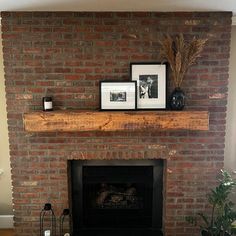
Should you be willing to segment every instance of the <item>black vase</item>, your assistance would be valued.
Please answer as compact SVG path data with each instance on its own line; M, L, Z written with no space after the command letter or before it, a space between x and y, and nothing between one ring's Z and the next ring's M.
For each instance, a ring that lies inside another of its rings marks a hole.
M171 92L169 103L171 110L183 110L183 109L185 105L185 95L183 91L184 90L181 90L178 86L177 89L176 87L172 93Z

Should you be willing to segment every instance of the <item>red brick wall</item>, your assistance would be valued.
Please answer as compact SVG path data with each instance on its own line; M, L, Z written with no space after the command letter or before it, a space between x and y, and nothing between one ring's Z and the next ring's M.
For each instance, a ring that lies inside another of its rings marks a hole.
M122 159L127 158L166 158L166 185L164 211L164 229L167 236L181 236L194 235L193 230L184 220L184 216L207 209L205 195L215 181L218 171L223 167L224 151L225 121L226 112L230 37L231 31L231 13L151 13L147 12L137 13L92 13L2 12L3 44L9 132L16 234L20 236L28 236L39 235L39 213L44 203L50 201L53 205L58 217L64 207L68 207L67 166L67 159L96 158ZM23 130L22 113L42 109L41 100L44 95L53 95L55 109L97 109L99 105L98 82L105 79L114 80L129 80L129 62L159 61L159 52L158 39L165 33L175 34L181 32L187 37L207 35L210 37L202 57L195 66L191 68L182 87L187 95L187 110L208 110L210 114L210 130L206 132L189 131L171 132L165 131L148 133L92 132L30 134Z

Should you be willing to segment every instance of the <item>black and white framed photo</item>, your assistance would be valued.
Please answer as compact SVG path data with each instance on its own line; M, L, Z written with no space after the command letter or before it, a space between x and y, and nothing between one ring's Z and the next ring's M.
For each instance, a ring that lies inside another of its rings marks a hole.
M137 82L137 109L166 109L167 99L166 100L167 94L167 64L155 63L131 63L130 66L131 76L131 80Z
M122 82L108 81L101 81L100 84L100 110L135 110L137 107L137 82L135 81L126 81Z

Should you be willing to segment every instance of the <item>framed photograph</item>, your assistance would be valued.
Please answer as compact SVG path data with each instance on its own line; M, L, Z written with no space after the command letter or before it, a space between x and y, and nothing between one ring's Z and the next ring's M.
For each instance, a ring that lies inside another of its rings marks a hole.
M131 80L137 82L137 109L166 109L167 103L167 64L155 63L131 63L130 66L131 76Z
M116 81L101 81L100 84L100 110L135 110L137 107L137 82L135 81L115 82Z

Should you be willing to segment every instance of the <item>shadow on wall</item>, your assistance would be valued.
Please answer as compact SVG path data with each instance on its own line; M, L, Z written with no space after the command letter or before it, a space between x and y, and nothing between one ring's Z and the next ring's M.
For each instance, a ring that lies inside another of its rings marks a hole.
M13 211L9 209L13 209L12 208L12 205L4 203L3 201L2 203L0 199L0 215L12 215L13 213Z
M229 72L229 87L228 85L229 91L228 95L227 116L226 134L225 151L225 169L228 170L232 177L236 179L236 147L235 143L236 137L236 107L235 103L236 99L236 79L235 77L236 73L236 69L235 65L236 61L236 26L232 26L231 39L230 63ZM236 194L232 194L232 199L235 204L235 209L236 207Z
M1 34L0 35L0 119L1 123L0 128L0 151L1 149L0 156L0 188L1 186L0 193L0 215L11 215L12 213L12 197L11 176L10 164L9 149L8 133L7 128L7 122L6 103L5 94L4 77L3 62Z

